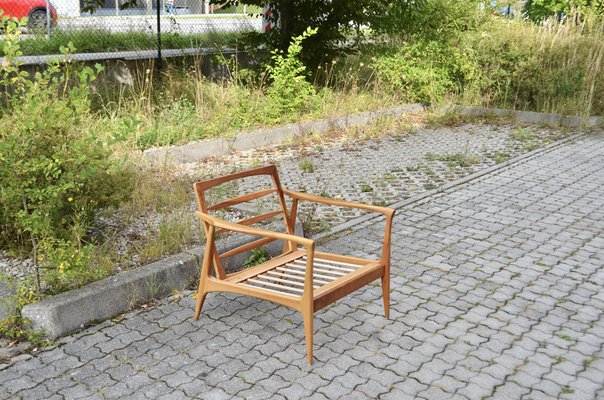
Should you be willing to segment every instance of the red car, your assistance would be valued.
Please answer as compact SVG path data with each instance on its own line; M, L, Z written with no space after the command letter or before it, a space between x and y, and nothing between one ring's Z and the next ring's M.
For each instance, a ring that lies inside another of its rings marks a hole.
M47 19L47 4L45 0L0 0L0 17L6 16L20 18L27 17L29 18L27 26L30 29L40 29L46 27ZM54 7L50 4L50 13L51 25L57 22L57 13Z

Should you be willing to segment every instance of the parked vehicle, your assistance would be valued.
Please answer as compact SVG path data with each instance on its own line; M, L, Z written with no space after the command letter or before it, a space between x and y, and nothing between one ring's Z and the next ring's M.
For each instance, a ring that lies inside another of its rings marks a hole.
M47 20L47 4L45 0L0 0L0 17L7 16L21 19L28 16L28 21L27 26L29 30L41 30L46 28ZM57 22L57 13L55 7L50 4L50 19L52 25Z

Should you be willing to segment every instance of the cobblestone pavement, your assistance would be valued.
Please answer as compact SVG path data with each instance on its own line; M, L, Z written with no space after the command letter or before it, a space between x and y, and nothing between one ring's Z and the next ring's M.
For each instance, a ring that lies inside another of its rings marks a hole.
M285 188L351 201L361 201L369 204L388 205L467 175L528 151L565 136L570 132L558 128L501 124L468 123L455 126L445 126L436 128L416 127L407 132L365 138L363 132L353 132L335 141L320 142L318 138L299 145L274 146L239 152L207 161L192 164L188 167L188 173L197 179L222 175L238 169L247 169L254 165L277 163L281 180ZM315 208L303 201L300 205L302 213L313 217L311 229L320 230L362 215L361 211L322 206ZM257 190L258 180L251 179L236 189L241 193Z
M192 321L193 301L189 291L181 301L166 300L148 311L138 310L60 340L53 348L32 355L22 355L0 369L0 398L130 398L134 399L227 398L293 398L478 399L485 397L505 399L604 398L604 134L588 136L446 192L399 210L394 224L391 320L384 319L378 286L369 286L315 314L315 363L307 365L301 317L298 313L266 301L226 294L209 295L200 321ZM358 227L347 235L324 244L323 248L359 255L378 253L382 221L367 222L369 235Z

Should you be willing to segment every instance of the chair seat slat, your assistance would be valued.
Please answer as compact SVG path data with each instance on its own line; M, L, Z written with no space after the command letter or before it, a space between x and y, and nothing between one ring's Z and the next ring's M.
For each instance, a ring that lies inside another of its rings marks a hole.
M304 290L295 288L287 287L282 285L274 284L269 282L265 282L255 279L251 278L246 280L246 282L250 282L255 283L259 285L264 285L275 288L296 292L303 293L303 291Z
M354 269L358 269L358 268L363 266L363 265L348 263L333 260L323 259L318 257L313 261L318 262L316 261L322 262L339 265L347 267L351 267ZM304 256L302 260L306 261L306 256ZM367 262L371 262L368 259Z
M276 270L282 271L286 271L297 274L301 275L303 278L305 274L303 271L294 270L287 268L281 267L277 267ZM319 282L317 283L326 284L330 282L322 280L321 279L317 279L317 275L315 274L313 278L314 280L314 282Z
M335 275L338 277L344 276L347 274L346 273L339 271L327 270L329 269L313 267L313 271L316 271L324 274L328 274ZM289 263L286 265L291 265L297 268L305 268L305 265L295 264L289 264Z
M338 278L338 276L332 276L321 274L319 274L315 272L317 270L313 270L313 277L317 277L330 280L331 281L332 281ZM285 265L293 268L297 268L304 269L304 268L297 265L291 264L289 263Z

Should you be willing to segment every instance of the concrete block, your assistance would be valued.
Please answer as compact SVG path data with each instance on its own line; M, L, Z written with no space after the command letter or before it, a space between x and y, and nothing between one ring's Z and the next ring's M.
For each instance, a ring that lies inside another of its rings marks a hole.
M16 309L15 299L14 298L15 292L14 288L4 281L0 281L0 320L3 320L15 313Z
M170 164L183 164L193 162L214 156L226 154L229 150L229 143L224 139L221 138L217 139L192 142L181 146L163 147L150 149L143 152L143 157L153 165Z

